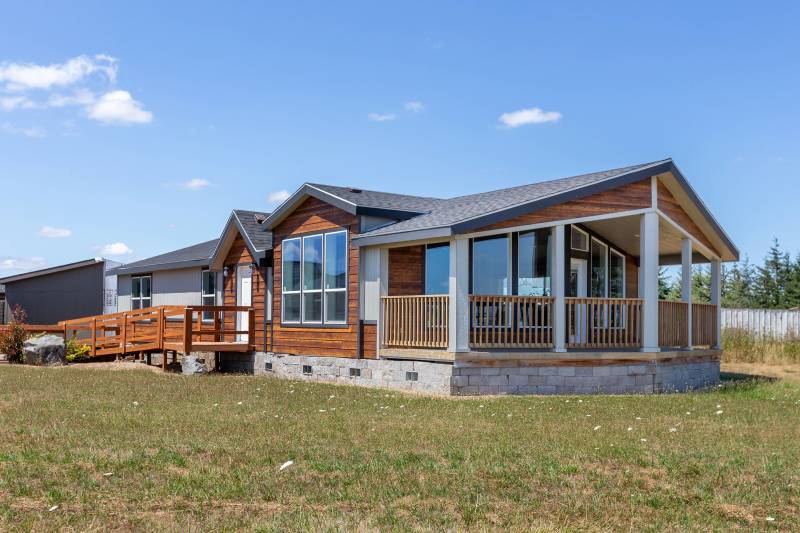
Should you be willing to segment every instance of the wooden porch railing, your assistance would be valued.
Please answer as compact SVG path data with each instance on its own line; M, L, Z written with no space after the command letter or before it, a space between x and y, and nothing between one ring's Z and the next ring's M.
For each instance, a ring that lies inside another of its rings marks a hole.
M191 353L195 348L199 351L225 351L225 344L247 344L253 350L255 324L253 308L236 306L157 306L136 310L81 318L59 322L58 327L66 339L76 336L81 344L90 346L90 356L110 355L169 350ZM248 329L236 330L236 313L248 313ZM233 321L226 320L226 315L233 315ZM204 314L211 315L211 319L203 320ZM241 336L248 335L246 342Z
M544 348L553 346L553 304L555 299L551 297L470 295L470 345L475 348Z
M565 298L566 304L567 332L568 336L566 344L568 348L634 348L642 346L642 299L624 298Z
M711 346L716 344L717 320L717 306L713 304L697 303L692 303L692 344L698 346Z
M381 298L383 310L382 321L382 347L419 348L444 348L448 347L449 331L449 297L445 295L416 295L414 296L385 296Z
M673 301L659 300L659 346L664 347L686 347L688 344L688 309L688 303L681 301Z

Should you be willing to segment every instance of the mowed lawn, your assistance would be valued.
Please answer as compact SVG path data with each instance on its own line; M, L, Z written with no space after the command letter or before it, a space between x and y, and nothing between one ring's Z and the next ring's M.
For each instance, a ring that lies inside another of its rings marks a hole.
M195 530L243 528L269 530L406 529L449 530L619 530L753 529L800 530L800 382L737 381L710 392L655 396L523 397L439 399L387 391L239 376L186 377L142 371L116 371L75 368L46 369L0 365L0 530Z

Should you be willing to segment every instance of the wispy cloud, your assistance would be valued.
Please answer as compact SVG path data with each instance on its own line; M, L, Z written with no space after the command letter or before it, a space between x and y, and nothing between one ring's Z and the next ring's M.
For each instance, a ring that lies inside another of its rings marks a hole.
M368 113L368 119L372 121L381 122L393 121L397 119L397 115L393 113L387 113L383 114L377 113Z
M283 189L281 190L277 190L270 193L267 198L268 202L272 204L278 204L284 201L289 198L290 194L287 190Z
M408 111L413 113L417 113L421 112L425 110L425 106L422 102L418 101L409 101L404 104L404 108Z
M190 190L199 190L207 187L211 185L211 183L209 180L201 178L195 178L187 181L182 182L180 185L182 188Z
M79 107L87 118L106 124L124 125L131 124L146 124L153 121L153 113L149 111L127 91L114 88L118 70L118 59L101 54L91 57L82 55L58 64L42 65L31 63L18 63L6 62L0 63L0 111L10 112L31 109L45 109Z
M109 82L114 83L116 79L118 67L118 59L109 56L100 54L93 57L83 55L70 59L63 63L46 65L40 65L32 63L20 63L6 62L0 63L0 83L4 83L7 91L46 90L56 87L64 87L73 85L83 81L93 74L98 73L105 75Z
M0 258L0 271L7 270L32 270L42 268L46 265L44 258L36 256L32 257L22 258L14 258L8 257L4 258Z
M43 226L39 231L39 235L50 238L63 238L71 236L72 232L70 229L65 228L61 228L49 226Z
M141 103L133 99L128 91L118 90L103 94L98 100L87 107L87 111L89 118L108 124L141 124L150 123L153 119L152 113L143 109Z
M505 128L514 128L531 124L539 124L559 121L562 117L562 113L555 111L544 111L537 107L533 107L502 114L498 120Z
M120 242L116 242L97 247L96 248L102 256L112 256L129 255L133 253L133 250L128 247L125 243Z
M44 129L39 127L20 127L8 122L0 124L0 130L6 133L14 135L19 135L32 138L42 138L46 136L46 133Z

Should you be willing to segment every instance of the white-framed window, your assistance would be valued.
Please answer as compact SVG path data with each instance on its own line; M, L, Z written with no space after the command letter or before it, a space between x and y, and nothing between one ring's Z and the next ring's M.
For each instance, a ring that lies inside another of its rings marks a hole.
M551 292L550 240L551 232L549 228L535 230L518 233L517 276L517 294L525 296L549 296Z
M143 275L141 276L133 276L132 279L131 302L131 309L136 310L151 307L152 305L151 281L152 281L151 275Z
M479 295L511 295L511 243L510 235L504 234L496 236L476 238L472 240L472 271L473 277L472 284L473 288L472 293Z
M590 265L590 297L598 297L605 298L608 294L608 246L593 237L591 240Z
M347 269L348 265L347 230L341 230L282 240L281 263L282 293L281 319L283 323L312 324L345 324L347 320Z
M428 244L425 247L425 258L424 262L425 270L425 295L449 294L449 284L450 252L449 243L445 242L444 243Z
M216 305L216 273L211 271L208 269L204 269L201 273L201 305L206 306L212 306ZM203 321L209 322L214 320L214 312L203 312Z
M570 232L571 249L580 251L589 252L589 237L588 233L580 229L573 225Z
M626 290L626 260L625 255L611 248L609 256L608 283L608 296L611 298L624 298Z

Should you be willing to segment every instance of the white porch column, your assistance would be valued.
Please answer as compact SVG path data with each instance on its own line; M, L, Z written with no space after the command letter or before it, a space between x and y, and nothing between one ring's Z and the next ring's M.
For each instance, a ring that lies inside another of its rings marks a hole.
M717 349L721 348L721 270L721 262L718 260L711 260L711 303L716 306L715 337L715 341L712 348Z
M380 248L377 252L378 256L376 292L377 302L377 342L378 352L382 348L383 342L384 317L382 297L388 295L389 266L388 252L390 251L386 248Z
M658 314L658 283L659 261L659 218L657 212L647 212L641 216L640 227L640 265L642 286L640 290L643 300L643 346L642 351L650 352L659 351L658 336L659 319Z
M682 300L688 304L687 317L687 342L686 349L691 351L693 342L692 337L692 241L685 237L682 241L682 250L681 254L682 262L682 267L681 278L682 284L681 288Z
M553 226L550 240L552 264L551 265L551 278L552 294L555 299L554 306L553 318L554 352L565 352L566 326L565 300L566 286L565 272L566 268L565 261L565 229L564 225Z
M448 352L469 352L469 239L463 238L455 238L450 240L450 264L449 287L449 329Z

